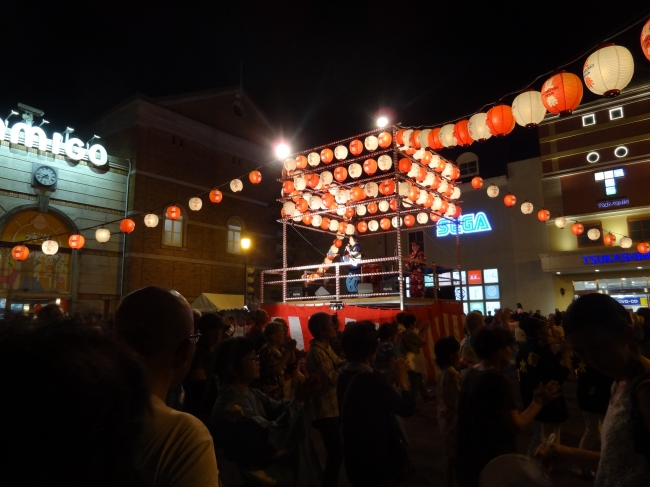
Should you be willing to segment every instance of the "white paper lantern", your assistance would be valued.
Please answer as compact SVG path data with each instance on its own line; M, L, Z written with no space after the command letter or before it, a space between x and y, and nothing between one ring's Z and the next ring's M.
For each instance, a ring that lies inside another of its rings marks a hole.
M440 197L436 196L434 197L434 201L431 209L434 211L438 211L441 208L442 204L442 200Z
M492 198L496 198L499 194L499 189L496 185L492 184L487 188L487 192L488 196Z
M295 208L293 213L293 217L292 219L297 222L301 221L303 215L302 214L299 210L298 208Z
M585 62L583 70L583 77L585 84L589 90L598 95L609 97L617 96L630 82L634 73L634 60L629 50L625 47L612 44L602 47L590 55Z
M347 224L345 232L347 236L352 235L354 235L355 231L355 229L354 225L350 224Z
M445 216L449 218L451 218L454 214L456 211L456 206L454 203L450 203L449 202L447 211L445 212Z
M347 208L344 206L339 206L341 207L337 208L336 213L338 216L344 216L346 212Z
M454 147L457 145L457 141L454 135L454 128L455 128L454 124L447 124L440 129L439 136L441 142L444 147Z
M283 204L283 208L285 215L293 215L296 207L293 201L287 201Z
M363 172L362 167L361 165L357 163L352 163L348 168L348 173L351 177L355 179L359 178L362 174Z
M364 143L365 148L369 151L375 151L378 147L378 139L376 136L372 135L365 138Z
M337 190L335 195L335 199L338 204L346 204L349 198L349 194L347 190L343 189L338 189L340 190Z
M400 181L398 187L398 192L399 196L408 196L410 190L412 186L409 182L405 181Z
M333 261L331 259L327 258L326 257L323 261L323 264L328 265L330 265Z
M109 230L103 227L100 228L95 231L95 237L97 242L101 243L105 243L110 239L110 235L111 235Z
M347 158L348 154L348 149L344 145L340 145L335 148L334 152L334 156L335 156L337 160L343 160Z
M306 187L306 179L301 176L297 176L299 177L295 177L293 181L295 190L302 191L307 188Z
M564 217L560 216L555 219L555 223L556 227L560 229L564 229L566 227L567 223L567 219Z
M532 204L532 203L525 201L521 206L521 212L526 215L531 214L534 208Z
M331 184L333 180L333 174L329 171L325 171L321 173L320 178L321 183L326 186Z
M415 152L412 156L415 160L420 161L424 156L425 152L426 152L424 148L421 148L415 151Z
M405 197L402 201L402 206L407 209L412 207L413 206L411 202L406 198Z
M159 217L155 214L147 214L144 218L144 225L150 228L153 228L157 226L159 222Z
M233 179L230 183L230 187L233 192L238 192L242 191L243 187L243 184L241 180L237 179Z
M431 129L425 129L420 131L419 138L419 142L421 147L423 148L427 148L429 147L428 140L429 133L431 132Z
M427 171L427 174L423 182L422 183L423 186L431 186L434 182L435 178L435 174L433 172L429 171Z
M429 218L427 213L423 212L419 212L421 213L418 213L416 218L418 223L420 224L424 224L428 223Z
M202 207L202 201L199 197L194 197L189 200L189 201L188 205L191 211L199 211Z
M367 210L366 206L362 205L360 205L356 207L356 214L359 216L363 216L366 214Z
M329 185L329 187L327 191L331 194L335 196L337 191L339 190L339 186L337 183L333 182Z
M379 169L383 171L387 171L391 169L393 163L392 159L389 155L385 154L380 156L377 160L377 162Z
M376 197L378 194L378 186L375 182L371 182L365 184L364 190L367 197L372 198Z
M315 152L311 152L307 157L308 162L310 166L315 167L319 165L321 161L320 160L320 155Z
M329 250L329 252L333 254L337 254L339 252L339 248L335 245L332 245Z
M632 239L626 236L626 237L621 238L620 243L620 247L622 248L626 248L626 249L631 247L633 242L632 243Z
M420 190L419 195L416 201L416 204L420 205L424 205L424 204L426 201L428 196L428 192L425 190Z
M598 240L600 236L600 231L596 228L591 228L587 233L588 238L591 240Z
M54 255L58 252L59 248L59 246L57 242L53 240L50 239L46 240L42 243L42 252L46 255Z
M310 200L309 202L309 206L312 210L317 211L321 209L322 205L322 201L321 197L317 195L313 195Z
M437 168L440 162L440 158L441 159L439 155L435 154L436 155L433 155L429 164L429 167L433 169Z
M322 222L322 216L317 214L318 215L313 215L312 220L312 226L316 227L320 227L320 226Z
M487 114L482 112L480 112L475 114L469 119L468 130L470 137L476 141L482 142L488 139L492 136L491 132L490 132L486 122Z
M337 231L339 227L339 221L335 219L331 219L333 220L330 220L329 229L331 231Z
M412 164L410 169L407 174L408 177L411 178L416 178L419 174L420 166L416 164Z
M445 165L445 168L441 174L442 176L447 178L451 178L452 175L454 170L454 165L451 163L447 162Z
M292 158L286 158L283 164L285 170L288 171L293 171L296 169L297 165L296 160Z
M386 212L390 208L390 204L389 201L385 200L383 200L379 202L378 207L381 212Z
M395 228L401 227L403 224L403 219L401 218L397 219L399 218L396 216L394 217L393 217L391 221L391 225Z
M542 102L541 93L537 91L531 90L519 94L514 100L512 106L512 111L516 121L520 126L527 127L533 127L538 125L544 118L546 114L546 109Z
M453 200L456 200L460 198L461 194L461 191L459 187L455 187L451 196L449 197Z
M410 147L410 137L413 131L413 129L408 129L403 132L402 139L404 143L402 148L406 149Z
M379 223L375 220L372 220L368 221L368 229L373 232L378 230L379 226Z
M445 180L443 179L437 189L438 193L443 194L448 189L449 183Z

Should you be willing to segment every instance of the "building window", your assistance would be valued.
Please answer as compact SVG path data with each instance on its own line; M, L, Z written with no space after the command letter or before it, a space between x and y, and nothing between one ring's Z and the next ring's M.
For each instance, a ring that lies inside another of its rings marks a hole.
M408 237L409 247L408 252L410 252L410 245L414 242L418 242L421 246L424 245L423 238L423 234L422 230L417 232L409 232ZM425 248L421 248L422 251Z
M599 221L598 223L584 224L584 232L580 235L577 236L578 246L580 248L604 246L603 238L603 234L602 225ZM599 238L595 240L591 240L588 235L589 231L593 229L597 229L600 233Z
M241 248L240 244L241 238L241 234L243 229L243 225L241 221L237 218L234 217L229 219L227 227L228 227L227 244L227 253L240 254L241 252Z
M596 123L596 119L595 114L591 113L593 114L584 115L582 118L582 122L583 126L588 126L597 124Z
M624 117L624 114L623 107L615 107L617 108L610 109L609 112L609 116L610 120L614 120L619 119Z
M628 220L628 236L634 241L646 241L650 240L650 217L644 217L644 218Z
M457 158L456 162L459 168L460 172L460 178L463 178L479 174L478 157L475 153L467 152L462 154Z
M183 216L178 217L175 221L165 217L163 233L163 244L167 246L178 247L183 247L184 237L184 225Z

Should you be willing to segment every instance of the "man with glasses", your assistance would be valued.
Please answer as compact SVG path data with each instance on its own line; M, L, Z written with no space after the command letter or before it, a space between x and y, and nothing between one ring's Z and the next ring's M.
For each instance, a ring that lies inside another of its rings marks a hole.
M188 414L171 409L165 405L165 400L171 387L180 383L189 370L200 335L194 331L192 310L187 302L178 292L168 289L150 286L131 293L122 300L115 315L115 334L141 355L148 374L151 393L151 414L145 422L142 438L137 452L136 463L146 484L157 487L205 487L218 485L218 472L213 442L209 432L200 420Z

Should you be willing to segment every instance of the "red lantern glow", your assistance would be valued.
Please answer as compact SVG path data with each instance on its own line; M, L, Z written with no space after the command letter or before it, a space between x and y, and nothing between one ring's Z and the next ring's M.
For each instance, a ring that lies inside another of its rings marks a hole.
M333 245L338 248L341 248L342 246L342 240L337 238L337 239L334 240Z
M430 220L433 222L437 222L441 219L441 215L437 213L432 212L431 214L430 212Z
M549 220L550 216L550 212L547 210L543 208L538 212L537 216L538 218L541 222L545 222Z
M513 195L509 193L504 197L504 204L509 207L513 207L516 203L516 197Z
M28 248L24 245L17 245L12 248L12 258L17 261L22 261L26 260L29 256L30 252Z
M347 225L345 222L339 222L338 228L338 232L337 233L341 234L345 234L345 232Z
M326 164L330 163L333 159L333 152L330 148L326 148L321 151L320 158L321 156L321 161Z
M583 88L581 79L574 74L562 71L554 75L545 82L542 89L541 94L543 104L549 112L562 115L569 114L580 104L583 94Z
M397 131L396 136L396 140L399 145L404 145L403 135L406 130L407 129L401 129Z
M287 195L291 194L294 190L294 185L293 181L285 181L283 184L283 190L286 195Z
M441 214L445 214L448 209L448 207L449 203L445 200L442 200L441 206L439 210L440 215Z
M571 231L576 235L581 235L584 231L584 225L580 223L576 222L571 227Z
M604 243L608 246L612 246L616 241L616 236L611 233L607 233L603 238Z
M440 130L439 127L431 130L428 136L428 141L429 147L435 150L439 150L444 148L439 136Z
M421 183L426 179L427 175L427 171L423 167L419 167L418 175L416 176L416 180Z
M69 237L69 239L68 243L70 248L77 250L81 249L85 244L85 239L82 235L78 234L74 234Z
M295 206L297 210L301 213L305 213L308 209L308 204L306 200L301 198L296 202Z
M357 229L360 233L364 233L367 232L368 228L368 226L366 222L364 221L362 221L357 224Z
M334 173L334 177L337 181L341 182L345 181L346 178L347 180L348 172L346 168L342 166L339 166L335 168Z
M645 242L642 242L637 245L637 250L642 254L648 254L649 251L650 253L650 244L649 244Z
M413 215L409 214L407 214L404 218L404 224L408 227L410 227L414 225L415 223L415 218Z
M511 107L501 104L492 108L487 112L486 123L491 134L495 136L504 136L510 133L514 129L516 122Z
M347 208L343 217L349 220L350 219L354 216L355 212L355 209L353 208Z
M400 172L407 173L411 170L412 164L411 160L407 158L402 158L401 160L400 158L398 165L398 169Z
M380 225L381 229L386 230L390 229L391 225L391 221L387 218L382 218L380 221Z
M420 191L418 187L412 186L409 190L407 197L411 202L415 202L419 197Z
M306 182L308 187L312 188L312 189L317 187L320 181L319 175L312 173L305 175L306 179Z
M373 214L375 214L378 210L378 205L375 203L370 203L369 205L368 203L367 209L368 213Z
M210 199L212 203L220 203L222 200L223 196L222 192L217 189L213 189L209 194L209 199Z
M302 218L302 220L303 224L308 225L310 225L311 224L313 220L313 216L310 214L304 214Z
M366 174L370 176L374 174L377 170L378 166L377 162L373 159L367 159L363 164L363 169Z
M330 219L326 217L323 217L321 221L321 223L320 228L324 230L328 230L330 225Z
M390 133L386 132L383 132L378 135L378 143L381 148L386 148L390 146L392 142L392 137Z
M181 211L179 207L177 206L172 205L167 208L166 213L168 219L173 220L177 220L181 215Z
M126 218L121 220L120 225L120 229L122 232L127 234L133 232L135 227L135 223L132 219Z
M432 194L428 194L424 203L423 206L427 208L431 208L432 207L434 202L434 198Z
M379 191L382 195L387 196L393 194L395 190L395 182L392 180L389 179L382 181L379 186Z
M453 213L452 218L456 219L460 217L462 213L462 209L460 206L456 206L456 208L454 214Z
M477 176L472 179L471 184L474 189L481 189L483 186L483 179L480 177Z
M396 199L392 199L391 201L390 199L390 209L393 211L397 211L398 207L398 203Z
M363 144L360 140L356 139L355 139L350 142L349 147L350 153L354 156L358 156L363 150Z
M461 120L455 124L453 134L457 141L459 146L467 146L471 145L474 141L469 134L468 128L469 120Z
M412 130L411 134L409 139L410 147L417 149L421 148L419 140L420 130Z
M249 179L252 184L258 184L260 183L262 179L262 173L256 170L249 173ZM305 161L306 163L306 159L305 157ZM303 157L304 159L304 156L300 156Z
M328 193L323 196L322 200L325 207L330 209L334 206L336 206L336 202L334 197L332 194Z
M362 201L365 197L365 191L361 188L357 186L355 186L350 190L350 194L351 198L354 202Z

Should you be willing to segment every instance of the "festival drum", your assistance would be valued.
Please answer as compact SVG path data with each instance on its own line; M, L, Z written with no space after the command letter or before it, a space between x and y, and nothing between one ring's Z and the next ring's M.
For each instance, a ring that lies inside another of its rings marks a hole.
M373 292L380 292L380 283L382 279L382 275L377 275L373 276L362 276L362 283L371 283L373 286ZM372 273L377 273L383 271L382 265L377 263L378 264L363 264L361 267L361 274Z

